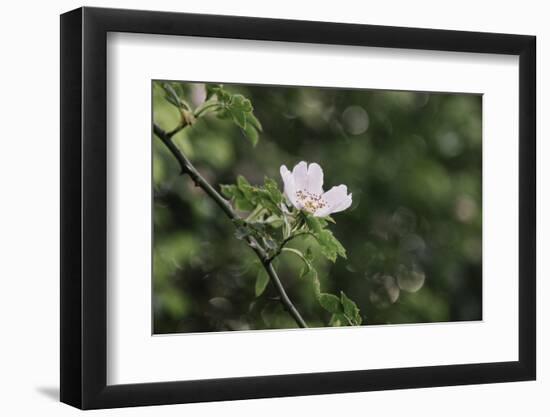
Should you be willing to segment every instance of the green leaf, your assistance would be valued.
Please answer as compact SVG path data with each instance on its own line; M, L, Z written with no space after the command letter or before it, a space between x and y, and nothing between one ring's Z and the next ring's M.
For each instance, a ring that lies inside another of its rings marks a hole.
M256 145L259 139L259 134L262 130L262 126L258 119L253 115L252 111L248 112L244 112L245 120L245 127L242 129L247 138L249 138L254 146Z
M276 223L277 227L281 227L284 223L282 210L280 206L284 198L275 181L266 178L264 186L252 186L243 176L238 176L236 185L225 185L221 186L222 193L233 202L238 209L248 211L266 209L261 213L262 217L254 220L262 222L273 215L278 216L280 221Z
M344 326L348 324L348 321L344 313L337 313L337 314L333 314L330 321L329 322L329 326L340 327L340 326Z
M238 189L236 185L228 184L223 184L219 186L221 187L220 188L223 196L229 199L231 199L235 198L237 193L238 193Z
M173 87L168 83L162 83L161 85L164 90L166 94L165 98L172 104L176 106L177 107L181 107L181 102L180 98Z
M206 100L208 100L215 97L222 105L228 105L231 100L231 94L225 90L223 84L206 84L205 89L206 87Z
M326 229L328 221L322 218L315 217L308 214L303 214L305 222L308 227L319 244L322 254L328 259L333 262L335 262L338 256L346 258L346 253L345 249L336 237L332 233L331 231Z
M356 304L352 300L347 297L343 291L341 291L341 304L342 304L345 316L347 317L352 325L359 325L363 322L360 314L360 311Z
M174 99L171 95L166 94L165 97L165 98L168 102L176 107L180 108L180 106L179 102Z
M175 91L178 97L183 97L185 93L185 90L183 84L179 82L172 82L168 84L175 90Z
M258 122L256 121L254 116L250 117L253 109L252 105L249 99L240 94L234 94L231 98L227 107L234 121L240 128L244 130L246 135L250 138L253 144L258 141L258 133L253 124L251 129L247 129L248 125L246 120L251 120L252 123Z
M264 224L265 223L276 229L282 227L284 222L281 216L275 215L271 215L264 220Z
M246 127L246 113L243 112L238 110L231 110L231 114L234 122L242 129L244 130Z
M239 186L235 185L227 185L223 184L225 185L221 185L221 190L223 195L234 203L235 207L239 210L246 211L251 211L257 206L252 203Z
M254 115L252 112L248 112L246 116L247 120L247 124L252 125L253 128L260 132L264 131L263 130L263 128L260 122Z
M243 113L248 113L252 111L253 109L252 105L249 99L240 94L236 94L232 96L229 106L232 111L237 111Z
M246 126L242 130L244 134L251 142L253 146L256 146L259 140L259 134L257 130L250 124L246 124Z
M262 127L260 122L253 114L253 107L251 101L241 94L231 94L225 90L221 84L207 84L205 88L207 93L206 98L206 103L196 109L195 114L202 115L203 112L215 111L218 118L224 120L232 120L236 125L242 129L243 133L251 142L254 147L257 144Z
M232 116L233 120L241 129L245 130L247 126L247 114L252 111L252 106L251 102L247 98L240 94L236 94L232 96L230 101L228 105L228 109Z
M346 250L338 240L332 233L331 231L325 229L320 232L316 234L316 237L321 249L322 254L328 259L333 262L335 262L338 256L346 259Z
M315 234L319 234L322 230L323 227L321 222L319 218L310 215L306 215L305 217L305 221L310 230Z
M237 178L237 185L241 188L245 186L250 186L250 184L246 178L244 176L240 175Z
M266 272L264 268L260 268L257 275L256 279L255 288L255 293L256 297L258 297L263 294L269 281L269 277Z
M232 115L230 111L229 110L225 108L226 109L221 109L221 110L217 112L217 117L221 120L228 120L232 119Z
M271 178L265 177L264 180L264 187L265 189L268 193L270 198L274 203L278 205L282 203L284 201L284 197L282 193L279 189L277 182Z
M211 98L223 89L223 85L221 84L207 84L205 85L206 93L206 100L208 100Z
M334 314L343 313L343 312L340 300L337 296L327 293L321 293L318 298L321 306L326 310Z

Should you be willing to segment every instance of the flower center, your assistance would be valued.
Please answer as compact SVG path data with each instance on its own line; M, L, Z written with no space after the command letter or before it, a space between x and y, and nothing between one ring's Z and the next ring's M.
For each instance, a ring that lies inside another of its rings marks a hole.
M327 203L323 200L321 196L310 192L306 190L297 190L296 195L297 199L303 209L310 213L314 213L318 210L322 208L326 207Z

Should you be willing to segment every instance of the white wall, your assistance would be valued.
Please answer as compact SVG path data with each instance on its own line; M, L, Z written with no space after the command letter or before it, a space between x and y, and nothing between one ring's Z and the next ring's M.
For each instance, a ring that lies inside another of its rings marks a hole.
M76 1L62 0L53 4L35 1L4 2L0 19L0 69L1 73L0 104L2 143L0 154L0 171L2 199L0 222L0 315L2 336L0 346L0 409L3 415L76 415L78 411L57 402L58 382L58 274L59 270L58 229L59 191L58 187L59 73L59 14L82 4ZM550 134L550 123L543 119L550 94L550 84L542 72L548 74L550 31L544 1L488 2L462 0L457 2L427 1L386 1L372 2L347 0L310 2L294 0L261 1L253 0L204 0L193 2L159 0L89 1L85 5L317 20L531 34L538 36L538 89L539 189L539 377L537 382L382 392L143 408L98 412L93 415L189 415L198 416L297 415L301 413L331 416L338 414L430 416L499 415L548 415L550 408L543 395L550 391L550 366L545 354L548 350L550 331L544 320L550 315L549 303L541 302L550 295L549 266L542 257L550 248L550 220L541 218L540 213L550 210L550 196L548 190L543 194L542 181L550 179L550 164L542 167L541 161L550 157L550 147L540 139ZM30 94L37 104L28 104Z

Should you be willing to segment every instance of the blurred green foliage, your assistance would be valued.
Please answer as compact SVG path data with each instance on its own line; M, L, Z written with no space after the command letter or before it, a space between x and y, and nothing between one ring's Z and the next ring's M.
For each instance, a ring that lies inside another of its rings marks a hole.
M472 320L481 320L482 293L481 241L482 233L481 179L482 157L481 95L270 86L224 85L226 90L250 98L257 118L263 127L263 132L245 132L236 125L208 114L173 138L211 185L232 184L240 174L254 184L263 184L265 176L276 178L282 190L279 168L283 163L290 167L301 160L319 163L325 170L325 189L345 183L353 194L353 204L350 209L336 215L331 230L346 249L347 257L332 263L313 249L311 255L324 291L339 295L342 291L358 305L363 323L367 325ZM168 333L296 327L296 323L282 308L275 291L265 279L256 279L262 273L257 258L246 244L236 239L234 226L211 200L186 177L180 176L177 162L157 138L153 138L154 222L153 300L155 333ZM276 268L289 295L310 327L328 325L331 315L314 299L313 280L299 276L304 264L298 257L283 253L276 261ZM177 126L183 116L165 98L165 91L153 81L153 119L168 132ZM203 84L175 83L193 109L204 103L207 90ZM307 246L298 240L292 244L305 253Z

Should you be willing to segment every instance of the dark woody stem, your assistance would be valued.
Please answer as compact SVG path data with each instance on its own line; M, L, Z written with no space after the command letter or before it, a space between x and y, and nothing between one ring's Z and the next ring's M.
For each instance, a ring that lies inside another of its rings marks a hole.
M200 187L224 212L232 221L240 218L226 199L214 189L210 183L200 174L185 155L175 144L171 138L188 125L183 124L177 128L169 132L165 131L156 124L152 124L154 133L164 144L173 155L179 163L182 175L187 174L192 179L196 186ZM252 237L247 237L247 243L253 249L267 273L270 279L280 296L280 300L286 309L296 322L298 326L304 328L308 327L298 311L288 296L271 262L272 260L258 242Z

